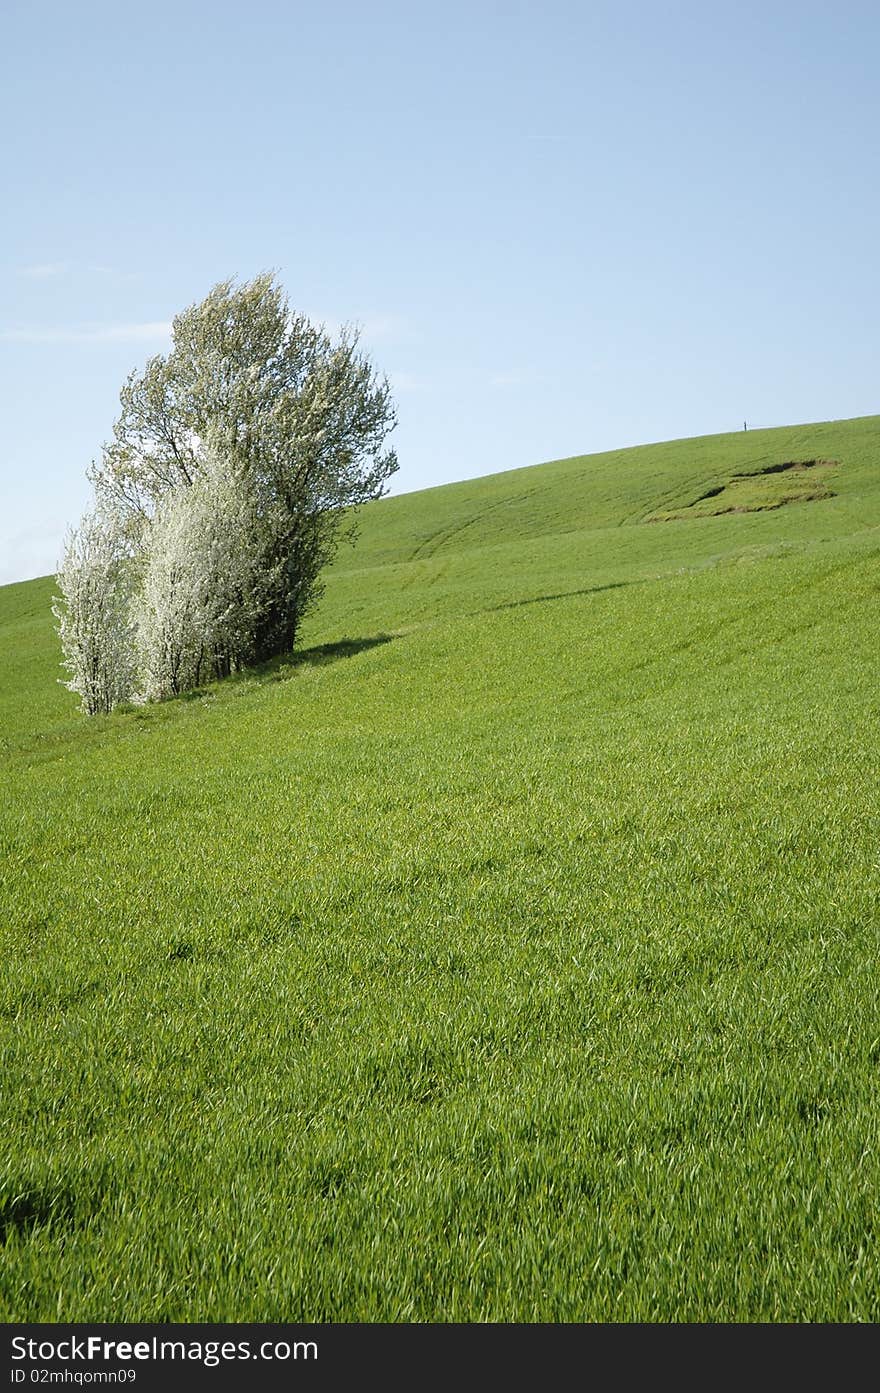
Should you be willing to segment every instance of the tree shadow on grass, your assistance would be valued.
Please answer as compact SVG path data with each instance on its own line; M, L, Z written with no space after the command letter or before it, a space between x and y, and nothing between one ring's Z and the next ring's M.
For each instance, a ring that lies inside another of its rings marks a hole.
M332 643L316 645L306 649L295 651L287 656L287 664L294 667L307 664L312 665L322 665L353 656L359 653L390 642L397 636L393 634L381 633L373 636L358 638L344 638Z
M643 583L639 581L620 581L558 593L541 595L519 600L509 601L488 607L489 612L493 612L576 597L600 593Z
M299 669L326 665L388 643L395 638L395 634L381 633L373 636L358 638L344 638L332 643L321 644L279 655L261 664L245 669L224 680L233 683L237 680L264 682L282 681L294 676Z

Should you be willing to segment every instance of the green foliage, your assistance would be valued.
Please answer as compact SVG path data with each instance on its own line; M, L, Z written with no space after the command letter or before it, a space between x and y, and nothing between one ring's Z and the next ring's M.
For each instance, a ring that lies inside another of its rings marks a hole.
M680 442L544 466L368 505L358 552L337 559L300 653L179 701L84 721L55 679L58 659L42 581L0 589L2 769L0 904L5 968L0 1007L4 1093L0 1132L0 1312L9 1320L878 1320L880 1073L877 631L880 543L880 418L772 432ZM834 498L767 511L640 525L765 459L838 458Z

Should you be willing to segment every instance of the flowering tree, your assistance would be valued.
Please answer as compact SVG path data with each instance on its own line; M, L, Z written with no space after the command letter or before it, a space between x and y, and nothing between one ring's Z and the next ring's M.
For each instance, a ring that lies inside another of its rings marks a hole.
M121 413L92 477L98 499L119 512L134 530L150 519L160 502L175 490L191 487L205 466L205 442L211 437L214 451L246 479L259 512L273 514L272 538L267 561L280 580L254 630L254 658L265 658L293 647L302 618L315 597L318 575L352 525L354 508L383 493L385 483L398 467L395 453L383 446L396 421L387 380L378 380L368 360L357 351L357 334L344 330L335 343L303 316L291 313L282 291L270 275L262 275L240 287L227 280L175 318L172 351L150 359L142 373L132 373L121 391Z
M88 644L109 644L98 665L108 681L83 699L86 710L106 710L134 688L149 697L166 696L293 648L304 615L320 594L319 574L344 537L354 538L354 513L361 503L380 496L398 461L384 441L397 422L387 379L378 379L350 330L335 340L291 309L273 276L263 275L240 286L226 280L174 319L173 348L130 375L121 392L121 411L110 440L90 474L95 492L95 513L63 561L56 610L66 662L82 691ZM89 578L113 538L114 555L129 558L103 600Z

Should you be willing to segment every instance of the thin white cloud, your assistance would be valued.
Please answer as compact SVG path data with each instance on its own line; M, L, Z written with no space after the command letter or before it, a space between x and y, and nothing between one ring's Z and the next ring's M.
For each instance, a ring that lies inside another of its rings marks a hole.
M89 264L84 268L87 273L117 280L127 281L138 280L141 276L142 272L121 270L115 267L103 264Z
M63 275L84 276L98 276L115 280L128 281L139 279L141 275L139 271L121 270L117 267L102 263L79 264L66 261L58 261L33 264L19 268L18 275L33 280L44 280L59 277Z
M35 264L22 268L20 274L30 279L47 279L65 274L70 269L67 262L47 262Z
M171 321L147 321L101 325L91 324L72 327L15 328L0 330L0 339L9 342L41 344L91 344L157 342L169 339L172 332Z
M497 372L490 375L489 380L489 385L498 388L522 386L527 384L528 380L525 375L515 372Z

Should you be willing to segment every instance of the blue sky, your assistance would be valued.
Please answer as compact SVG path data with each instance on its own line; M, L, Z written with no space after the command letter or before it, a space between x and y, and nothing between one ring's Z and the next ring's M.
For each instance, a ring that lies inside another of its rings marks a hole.
M295 307L328 324L357 320L373 363L393 380L399 411L397 492L569 455L740 427L848 417L880 412L880 178L880 7L875 3L614 3L318 4L181 0L143 5L6 2L0 63L5 213L0 228L0 390L2 397L0 583L54 571L64 530L89 503L85 469L109 434L125 374L168 345L169 320L225 277L275 268Z

